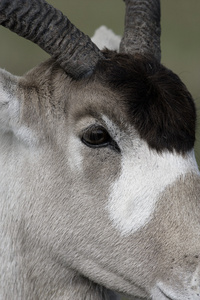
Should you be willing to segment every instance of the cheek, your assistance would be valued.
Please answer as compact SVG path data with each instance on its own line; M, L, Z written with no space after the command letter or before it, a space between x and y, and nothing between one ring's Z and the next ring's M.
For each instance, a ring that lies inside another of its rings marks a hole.
M105 147L105 148L96 149L92 149L86 148L82 151L84 158L83 166L84 172L84 177L88 185L96 190L103 192L103 188L106 193L108 199L109 190L112 183L116 180L121 168L120 155L111 149Z

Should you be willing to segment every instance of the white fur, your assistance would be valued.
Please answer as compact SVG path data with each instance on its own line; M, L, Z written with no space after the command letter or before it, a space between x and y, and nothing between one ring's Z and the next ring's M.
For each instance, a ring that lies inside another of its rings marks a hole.
M19 100L16 95L17 95L16 86L14 82L15 81L17 77L14 76L7 72L3 70L1 70L0 77L0 108L1 112L0 119L0 127L1 131L8 131L12 128L12 124L15 122L19 115ZM9 84L6 82L13 80L12 85L11 83Z
M109 29L105 26L102 26L96 30L93 37L91 38L93 42L94 43L95 43L100 50L107 48L111 50L116 50L118 52L121 39L121 37L117 35L111 30Z
M30 128L26 126L22 125L18 126L20 127L13 128L13 131L15 135L19 140L24 142L27 145L32 147L37 145L38 141L38 137L37 137L35 132Z
M135 232L146 224L151 220L159 195L180 176L185 174L191 171L196 173L199 172L194 155L193 151L189 153L186 157L173 153L166 152L159 154L154 150L149 149L148 145L136 135L130 143L133 144L128 146L123 144L122 138L117 138L118 145L121 141L122 158L121 159L121 173L118 179L113 184L111 188L107 209L110 217L115 227L120 231L122 235L130 234ZM109 128L112 135L114 131L116 132L117 126L113 124L104 116L103 118ZM114 134L119 137L119 133Z
M71 170L71 171L76 172L77 170L79 171L83 170L82 169L83 156L81 155L80 142L79 138L76 137L72 135L69 138L69 144L70 146L68 150L68 159Z
M193 297L194 297L198 295L200 295L200 276L199 278L200 272L200 266L197 266L197 267L192 277L191 284L191 289L193 293ZM200 297L198 296L198 300L199 300Z
M189 280L189 276L185 278L185 274L179 274L180 280L180 281L184 281L184 286L188 286L188 288L182 289L178 286L175 286L173 289L166 284L162 282L158 282L154 288L153 288L151 293L152 299L166 300L166 297L163 295L165 294L172 299L177 299L186 300L190 299L194 300L198 300L200 299L199 294L200 289L198 285L199 283L199 279L198 273L199 269L197 267L197 273L195 272L193 275L193 279L197 274L196 280L196 282L191 283L191 287L189 284L189 287L187 283Z
M5 70L1 70L0 75L0 112L1 110L0 119L0 128L1 132L5 132L12 131L17 138L22 141L31 146L37 144L37 139L36 135L33 130L26 126L21 124L20 119L20 100L18 96L17 83L18 77L14 76Z

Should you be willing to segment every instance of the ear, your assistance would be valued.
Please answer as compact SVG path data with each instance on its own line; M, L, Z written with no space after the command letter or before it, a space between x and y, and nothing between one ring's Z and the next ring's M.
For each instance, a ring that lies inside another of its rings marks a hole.
M32 131L24 123L21 117L21 107L23 106L24 98L23 89L19 87L20 77L15 76L4 70L0 69L0 133L2 134L11 133L20 141L30 146L37 143L36 138Z
M19 114L20 108L18 92L18 77L14 76L6 71L0 69L0 131L3 132L8 132L12 131L16 128L17 124L19 121Z

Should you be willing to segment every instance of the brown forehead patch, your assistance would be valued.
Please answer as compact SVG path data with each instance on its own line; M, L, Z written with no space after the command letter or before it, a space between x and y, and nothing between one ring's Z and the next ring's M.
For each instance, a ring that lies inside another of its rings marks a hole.
M190 93L177 75L154 60L140 55L133 56L124 54L118 54L106 51L107 60L100 61L96 68L95 79L100 80L104 86L108 86L116 93L120 96L122 102L128 117L128 121L136 128L142 139L146 140L150 147L159 151L167 150L172 151L176 151L183 154L193 148L195 140L195 132L196 114L194 102Z

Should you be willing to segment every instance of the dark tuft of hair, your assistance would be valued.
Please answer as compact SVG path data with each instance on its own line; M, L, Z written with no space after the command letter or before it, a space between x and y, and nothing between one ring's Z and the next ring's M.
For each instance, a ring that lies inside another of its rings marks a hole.
M107 59L99 62L96 69L95 74L103 84L107 85L119 95L126 109L129 121L136 128L142 139L146 140L150 147L160 152L167 149L169 151L176 151L183 154L194 147L195 137L196 112L194 102L191 95L179 77L154 59L137 54L137 55L118 54L107 50L104 54Z

